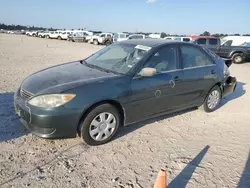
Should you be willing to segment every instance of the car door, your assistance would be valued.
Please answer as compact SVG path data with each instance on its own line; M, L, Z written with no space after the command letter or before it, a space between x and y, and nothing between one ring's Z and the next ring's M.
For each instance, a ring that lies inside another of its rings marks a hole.
M226 57L230 54L229 53L232 49L231 45L232 47L232 42L234 41L231 40L229 40L225 42L220 48L220 52L217 54L222 57Z
M128 109L126 110L130 112L126 118L128 122L134 122L142 120L173 109L177 107L181 102L178 98L182 91L182 84L183 72L179 68L179 61L178 50L177 45L169 45L156 50L154 54L146 62L143 67L149 67L157 69L157 74L151 77L144 77L138 78L135 74L135 76L131 81L131 87L130 104Z
M218 54L220 49L220 43L219 39L215 38L208 38L207 41L207 48L214 52L214 53Z
M183 71L183 90L184 92L182 96L183 105L186 107L196 106L196 105L201 103L205 98L208 92L217 82L217 68L211 57L201 48L197 46L186 44L180 44L181 56L181 60Z

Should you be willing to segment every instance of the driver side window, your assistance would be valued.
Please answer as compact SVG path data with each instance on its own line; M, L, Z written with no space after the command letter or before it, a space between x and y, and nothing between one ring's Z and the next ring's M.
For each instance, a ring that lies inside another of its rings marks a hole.
M156 72L159 73L173 70L177 69L177 49L176 45L169 45L171 46L167 46L163 47L155 52L150 58L147 62L144 67L147 67L154 68L158 71Z

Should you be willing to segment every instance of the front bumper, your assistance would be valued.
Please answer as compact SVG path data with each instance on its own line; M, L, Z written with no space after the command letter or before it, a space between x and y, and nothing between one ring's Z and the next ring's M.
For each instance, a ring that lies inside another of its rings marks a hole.
M20 118L21 123L35 135L44 138L71 138L76 137L78 124L82 112L75 110L77 109L72 109L64 107L64 106L49 110L43 109L29 105L28 103L21 98L19 90L16 90L14 97L14 105L16 113Z
M222 86L223 88L222 87L223 91L223 96L225 96L234 92L236 88L237 84L237 79L234 77L229 76L226 80Z

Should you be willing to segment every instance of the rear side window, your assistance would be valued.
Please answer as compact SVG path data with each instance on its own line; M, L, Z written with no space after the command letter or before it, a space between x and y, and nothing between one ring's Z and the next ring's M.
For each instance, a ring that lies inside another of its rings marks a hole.
M218 39L209 39L209 45L217 45L218 43Z
M205 52L198 48L192 46L186 45L182 45L181 48L181 53L183 65L183 68L188 68L204 66L210 65L214 64L210 57Z
M206 44L206 39L205 38L201 38L197 40L197 44L204 45Z
M184 43L185 42L189 42L190 40L190 38L183 38Z

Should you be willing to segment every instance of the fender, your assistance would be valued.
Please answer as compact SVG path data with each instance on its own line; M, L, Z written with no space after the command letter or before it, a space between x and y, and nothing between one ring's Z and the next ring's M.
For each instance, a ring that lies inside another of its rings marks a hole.
M230 51L228 57L232 58L230 57L232 57L234 53L243 53L243 54L246 58L247 53L246 49L238 47L239 48L235 48Z

